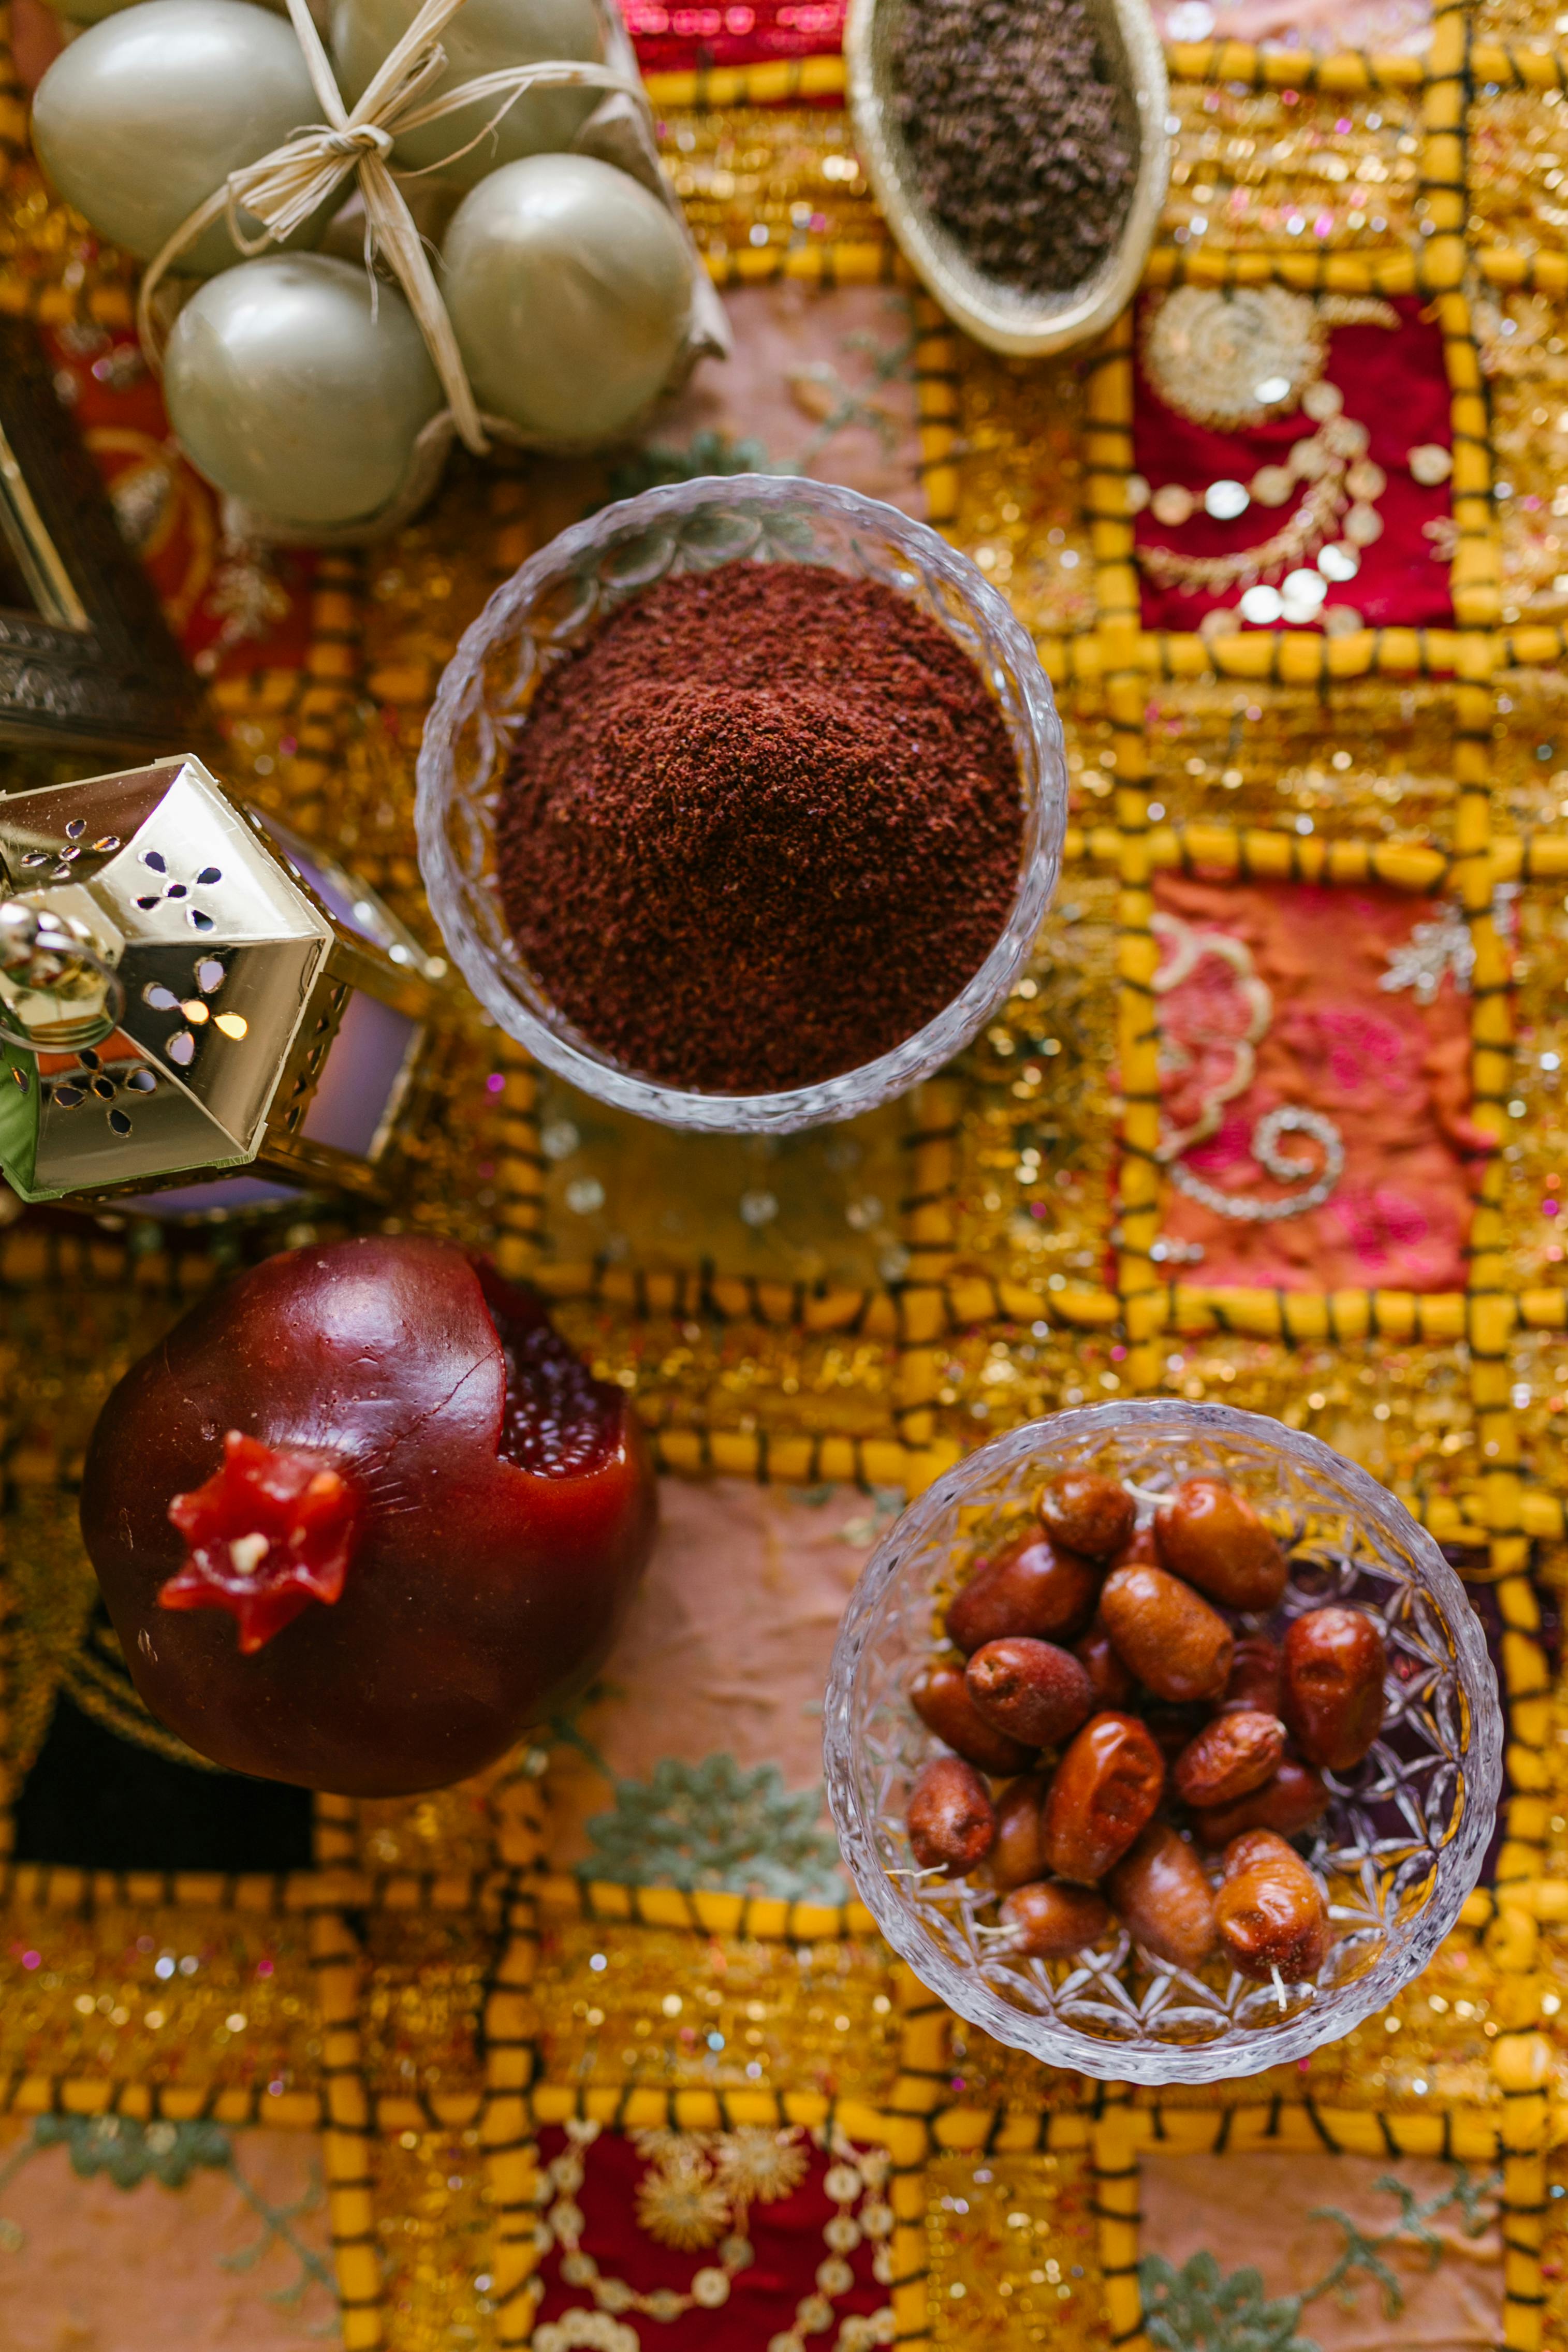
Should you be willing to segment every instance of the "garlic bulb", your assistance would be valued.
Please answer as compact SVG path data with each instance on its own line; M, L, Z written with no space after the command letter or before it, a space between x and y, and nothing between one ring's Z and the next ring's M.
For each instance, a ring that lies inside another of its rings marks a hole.
M663 388L682 346L691 307L690 257L677 225L657 198L631 175L590 157L554 153L512 163L488 176L461 204L444 238L442 289L479 406L533 437L585 446L613 440Z
M240 165L258 160L320 113L295 30L287 21L244 0L144 0L89 27L51 63L36 93L33 125L37 151L53 184L102 236L142 260L151 259L182 222ZM204 276L230 268L242 258L223 220L213 223L173 266L184 275ZM327 223L323 210L294 243L313 243ZM242 213L242 223L254 234L261 224Z
M212 279L194 293L176 320L165 354L164 392L171 425L192 461L222 490L280 522L332 526L370 516L388 504L405 478L420 429L443 404L440 383L410 307L399 290L383 283L372 289L363 267L324 256L265 256Z

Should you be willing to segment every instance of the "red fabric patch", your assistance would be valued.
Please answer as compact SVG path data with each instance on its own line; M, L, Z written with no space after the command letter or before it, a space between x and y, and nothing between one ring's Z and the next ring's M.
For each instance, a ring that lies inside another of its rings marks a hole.
M1470 1202L1469 1179L1484 1140L1470 1124L1468 1006L1446 976L1432 1004L1380 987L1389 953L1437 912L1432 902L1385 890L1215 884L1163 875L1155 882L1157 909L1187 929L1163 933L1162 968L1183 944L1197 952L1188 978L1156 999L1162 1034L1162 1123L1166 1135L1197 1129L1210 1107L1219 1124L1180 1154L1180 1164L1218 1190L1273 1201L1291 1191L1260 1167L1250 1147L1258 1119L1279 1107L1304 1108L1332 1119L1344 1145L1344 1172L1319 1209L1267 1223L1228 1219L1169 1186L1163 1222L1166 1238L1202 1244L1202 1261L1167 1268L1180 1278L1207 1285L1312 1289L1382 1287L1424 1291L1462 1288ZM1286 1133L1281 1150L1319 1167L1322 1152L1307 1135ZM1240 944L1242 958L1201 948L1204 934Z
M1403 321L1399 333L1373 324L1339 327L1330 335L1328 376L1344 394L1344 414L1370 430L1369 456L1387 474L1387 487L1376 503L1385 533L1363 555L1357 577L1328 590L1325 606L1351 605L1370 626L1444 626L1451 622L1448 564L1437 561L1424 526L1449 515L1448 486L1423 488L1409 474L1407 452L1420 444L1450 445L1449 401L1439 329L1424 316L1418 299L1406 298L1393 303ZM1140 361L1134 373L1134 465L1155 489L1173 483L1200 495L1218 478L1249 483L1260 466L1283 463L1292 444L1315 429L1301 411L1237 433L1220 433L1193 423L1166 405L1151 386ZM1253 504L1236 522L1219 522L1201 511L1177 529L1162 527L1146 508L1134 527L1138 546L1168 546L1193 556L1218 555L1259 544L1289 520L1297 501L1269 510ZM1160 586L1145 576L1142 586L1143 625L1152 630L1192 632L1211 609L1236 607L1239 588L1217 595Z
M844 0L738 0L738 5L685 6L662 0L622 0L622 12L632 37L643 74L747 65L770 59L837 53L841 47L845 11Z
M820 2293L815 2273L831 2253L822 2231L839 2210L822 2189L830 2159L812 2147L809 2170L797 2190L778 2201L749 2206L745 2228L755 2260L733 2280L728 2300L717 2309L694 2308L671 2322L655 2322L630 2312L625 2316L647 2345L654 2332L663 2352L761 2352L774 2335L794 2328L798 2304ZM629 2139L607 2129L584 2151L584 2179L573 2200L585 2218L580 2244L604 2277L621 2280L643 2294L663 2288L689 2294L695 2272L720 2262L714 2247L685 2252L662 2245L640 2227L636 2209L636 2186L649 2169ZM873 2246L864 2239L847 2257L855 2284L833 2300L834 2324L822 2341L835 2341L839 2323L852 2313L869 2316L889 2304L889 2290L874 2284L872 2269ZM560 2250L553 2247L540 2263L545 2287L536 2325L559 2319L567 2310L594 2310L591 2288L563 2286L559 2277ZM568 2146L564 2132L549 2128L538 2135L541 2161L547 2165Z

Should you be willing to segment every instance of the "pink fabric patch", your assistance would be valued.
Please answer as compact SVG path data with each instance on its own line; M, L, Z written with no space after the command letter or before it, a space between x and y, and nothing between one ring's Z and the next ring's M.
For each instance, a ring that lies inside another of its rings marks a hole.
M660 1481L661 1528L654 1554L617 1646L600 1680L601 1697L578 1717L579 1727L617 1776L642 1780L666 1757L692 1763L725 1752L745 1769L776 1764L789 1789L815 1787L821 1780L822 1694L840 1618L873 1540L873 1505L852 1487L839 1487L813 1505L742 1480ZM581 1756L564 1747L556 1750L551 1765L551 1867L571 1867L589 1852L581 1825L611 1802L611 1788Z
M1456 2167L1424 2159L1259 2152L1235 2156L1146 2154L1140 2168L1139 2202L1143 2211L1142 2250L1182 2269L1196 2254L1210 2253L1226 2277L1246 2268L1260 2271L1266 2296L1307 2295L1298 2334L1328 2352L1486 2352L1502 2339L1503 2248L1492 2202L1483 2211L1486 2227L1467 2236L1457 2206L1437 2211L1428 2225L1439 2252L1409 2240L1380 2246L1381 2256L1397 2281L1402 2307L1391 2316L1378 2282L1357 2271L1340 2291L1313 2294L1345 2248L1344 2229L1315 2209L1337 2208L1375 2240L1392 2230L1400 2219L1399 2201L1380 2184L1391 2173L1425 2203L1433 2204L1455 2185Z
M684 392L660 411L646 438L654 445L685 447L696 431L710 430L731 441L760 441L771 466L854 489L923 519L925 507L912 361L900 359L913 330L908 298L885 288L818 289L787 279L776 284L731 289L723 297L735 335L735 352L725 367L700 367Z
M1156 883L1156 908L1177 923L1166 933L1164 968L1180 946L1195 960L1189 975L1158 1000L1163 1045L1162 1101L1166 1133L1185 1133L1209 1122L1178 1158L1188 1171L1219 1190L1272 1202L1292 1190L1268 1174L1253 1154L1258 1120L1281 1107L1305 1108L1331 1119L1344 1146L1344 1171L1326 1203L1302 1215L1257 1223L1225 1217L1170 1187L1164 1223L1167 1238L1202 1245L1202 1261L1180 1268L1184 1277L1207 1285L1299 1288L1376 1287L1436 1291L1462 1287L1471 1168L1479 1139L1469 1124L1468 1009L1447 978L1431 1006L1379 987L1390 954L1435 908L1393 891L1214 884L1163 875ZM1287 1132L1279 1148L1318 1167L1322 1150L1309 1136ZM1266 1027L1248 1040L1249 987L1268 991ZM1204 946L1212 933L1231 955Z
M1301 47L1322 54L1352 47L1375 52L1425 50L1430 39L1432 13L1429 0L1218 0L1211 6L1199 0L1162 0L1154 12L1165 39L1185 42L1207 38L1275 44L1289 48Z
M0 2337L8 2352L299 2352L312 2330L335 2322L334 2300L324 2287L310 2284L300 2305L285 2308L270 2299L297 2284L298 2261L277 2239L250 2267L224 2266L264 2237L265 2225L229 2171L198 2166L180 2189L171 2190L151 2177L127 2191L102 2174L84 2180L74 2174L64 2146L28 2158L6 2186L3 2210L21 2242L0 2249ZM253 2128L233 2134L235 2158L250 2189L276 2210L297 2206L319 2182L319 2144L311 2134ZM324 2197L310 2211L295 2213L289 2225L300 2242L329 2264L331 2260ZM0 2126L0 2165L16 2156L31 2126L16 2121Z

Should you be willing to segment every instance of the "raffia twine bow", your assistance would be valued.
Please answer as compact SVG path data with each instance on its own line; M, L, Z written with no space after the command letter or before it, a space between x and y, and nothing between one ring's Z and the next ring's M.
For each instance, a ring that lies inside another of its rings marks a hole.
M137 328L147 361L160 374L167 332L153 307L153 296L172 264L212 224L223 217L236 246L247 256L258 255L299 229L350 176L357 176L365 211L367 268L382 254L405 292L443 385L456 431L471 452L483 456L490 445L423 240L398 182L422 173L394 173L388 160L395 140L476 103L497 101L482 129L428 172L451 164L489 135L520 98L533 89L583 87L626 93L648 110L642 83L609 67L584 61L543 61L475 76L435 99L420 103L448 61L438 35L464 0L426 0L350 111L344 104L333 69L305 0L287 0L288 12L326 121L307 128L268 154L237 169L171 236L144 273L138 299ZM260 235L246 233L238 218L243 209L263 224Z

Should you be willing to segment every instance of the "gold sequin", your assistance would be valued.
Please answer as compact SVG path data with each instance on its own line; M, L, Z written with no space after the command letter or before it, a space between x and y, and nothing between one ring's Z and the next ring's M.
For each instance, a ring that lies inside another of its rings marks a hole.
M1568 117L1559 90L1528 91L1489 89L1474 110L1469 128L1472 176L1470 233L1479 245L1499 244L1533 249L1562 250L1568 240L1568 204L1563 195L1568 175Z
M1034 2157L938 2157L927 2168L926 2237L933 2342L947 2352L989 2352L994 2346L1050 2346L1056 2352L1102 2352L1110 2343L1100 2289L1092 2177L1082 2157L1047 2154Z
M171 2085L212 2084L270 2093L311 2089L319 2079L321 2047L302 1928L296 1921L247 1921L235 1912L104 1909L86 1917L40 1909L13 1911L0 1943L0 2074L11 2071Z
M495 2342L492 2225L479 2133L471 2128L463 2132L407 2134L377 2142L375 2159L377 2235L385 2269L390 2352L454 2352L454 2347L486 2347Z
M1445 841L1449 837L1453 800L1453 690L1441 681L1372 678L1344 682L1322 698L1293 689L1214 680L1157 688L1150 699L1149 745L1154 772L1152 799L1166 822L1206 820L1395 840Z
M782 253L841 242L884 243L887 235L841 114L811 108L667 112L659 125L663 156L701 249L714 257L770 246Z
M1310 253L1396 244L1410 235L1418 177L1418 100L1390 89L1341 96L1307 91L1260 91L1177 81L1171 88L1172 114L1178 125L1164 227L1177 246Z
M731 2090L809 2085L870 2101L887 2093L896 2072L896 2022L889 2008L887 1964L870 1948L841 1943L783 1948L719 1937L699 1943L667 1930L614 1928L584 1921L552 1928L546 1941L537 1991L550 2078L586 2084L610 2082Z
M1038 633L1076 630L1092 625L1093 573L1089 533L1081 511L1082 394L1079 372L1071 362L1012 362L956 338L956 425L963 454L959 507L949 534L1006 595L1028 627Z
M482 2078L476 2037L485 1981L494 1958L491 1938L470 1914L446 1919L378 1914L367 1922L368 1976L361 2004L364 2068L376 2093L426 2098L444 2093L478 2089Z

